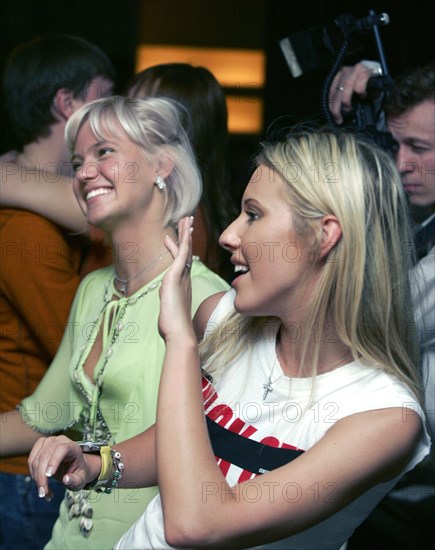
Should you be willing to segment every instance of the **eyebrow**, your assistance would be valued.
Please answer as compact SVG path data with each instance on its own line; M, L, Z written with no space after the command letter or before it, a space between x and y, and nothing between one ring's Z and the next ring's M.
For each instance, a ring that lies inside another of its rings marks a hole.
M111 144L115 145L115 143L109 140L105 139L94 143L86 150L89 151L97 149L104 144ZM71 157L71 161L75 158L82 158L82 156L74 152L72 156Z
M253 204L254 205L259 205L259 203L256 199L248 197L248 198L243 200L242 203L244 206Z
M248 197L248 198L241 201L241 210L251 208L255 208L259 209L263 208L260 202L253 198Z
M433 144L427 140L420 137L416 137L410 136L403 140L404 143L412 145L419 144L430 147L433 147Z

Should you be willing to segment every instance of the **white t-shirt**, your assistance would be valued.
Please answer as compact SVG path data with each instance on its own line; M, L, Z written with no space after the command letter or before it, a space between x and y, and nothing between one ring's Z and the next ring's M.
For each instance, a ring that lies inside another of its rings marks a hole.
M270 463L282 460L286 462L314 445L336 421L349 415L374 409L402 406L416 411L422 416L421 408L407 387L381 370L353 362L316 377L313 390L311 378L290 378L283 374L275 350L277 324L265 327L255 340L255 345L248 348L230 364L213 384L205 379L203 383L204 405L208 423L214 424L211 433L220 438L218 451L212 442L218 463L230 486L252 479L270 468ZM356 527L397 482L398 477L390 482L379 484L326 520L294 536L259 547L271 549L323 550L340 548ZM144 513L121 539L115 549L159 549L170 548L164 537L161 501L159 495L150 502ZM219 330L219 323L233 306L234 291L230 290L222 299L209 321L208 330ZM424 434L404 472L412 469L429 451L429 439L425 429ZM298 499L298 484L289 484L285 487L287 499ZM272 391L264 391L270 375ZM287 461L282 455L290 454ZM331 499L335 488L331 487Z
M432 438L435 438L435 247L432 247L428 254L421 259L413 268L411 272L411 278L415 316L421 342L422 342L422 376L425 389L425 406Z

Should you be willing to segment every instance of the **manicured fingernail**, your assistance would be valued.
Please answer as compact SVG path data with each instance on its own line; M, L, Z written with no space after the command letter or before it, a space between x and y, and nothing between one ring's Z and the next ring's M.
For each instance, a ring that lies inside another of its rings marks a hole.
M190 225L192 226L194 222L194 216L190 216L189 222L190 220Z
M47 469L46 474L44 474L48 477L51 477L53 474L53 467L49 466Z
M73 482L72 481L69 475L67 475L65 476L63 481L65 485L69 485Z
M45 491L43 487L39 487L38 492L39 499L40 498L44 498L45 496Z

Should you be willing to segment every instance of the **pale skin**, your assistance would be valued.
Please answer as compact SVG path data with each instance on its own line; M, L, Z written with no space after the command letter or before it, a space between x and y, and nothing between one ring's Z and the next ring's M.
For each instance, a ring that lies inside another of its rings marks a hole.
M156 429L155 452L148 431L129 441L116 446L122 453L126 471L120 485L139 484L157 468L164 515L165 538L169 544L180 547L237 548L257 545L290 536L328 517L374 485L397 476L406 464L419 438L421 425L418 415L408 410L405 423L402 408L391 408L352 415L335 423L317 444L290 463L255 479L257 500L240 498L247 483L230 488L216 464L204 420L200 368L197 346L198 331L209 317L219 295L206 300L198 311L193 324L190 320L190 288L189 273L185 266L191 260L191 220L183 219L179 226L179 247L168 237L165 242L174 259L161 287L161 309L159 328L167 347L160 387ZM244 195L242 213L222 235L220 243L232 252L234 264L247 264L250 269L239 277L235 287L239 306L253 314L258 307L263 313L264 303L256 298L255 287L271 277L268 266L251 263L244 251L254 232L262 233L274 228L286 242L293 228L287 206L287 228L273 209L280 194L271 187L262 191L261 186L251 181ZM32 474L38 485L47 490L47 470L51 475L62 465L60 472L66 485L76 490L99 475L100 458L83 455L76 444L65 439L49 438L36 444L28 460ZM305 289L314 288L322 258L342 234L335 216L326 216L319 221L322 237L318 262L311 272L314 279ZM284 295L303 311L303 296L294 291L300 277L296 269L287 288L282 287L272 306L273 312L278 311ZM278 345L276 349L286 375L298 372L297 360L300 350ZM327 359L322 364L322 373L336 367L336 359L343 356L343 344L323 344ZM282 489L290 480L300 487L300 498L291 503ZM325 503L326 490L332 484L337 488L336 499ZM311 488L316 483L320 488L320 498L314 500ZM291 315L279 316L284 329L291 321ZM167 448L176 449L176 460L167 452ZM214 489L204 496L205 487ZM282 306L282 312L291 310Z

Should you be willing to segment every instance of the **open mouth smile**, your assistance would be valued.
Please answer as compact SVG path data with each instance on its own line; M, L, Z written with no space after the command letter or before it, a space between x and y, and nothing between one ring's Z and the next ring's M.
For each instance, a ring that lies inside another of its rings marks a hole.
M85 196L86 201L88 201L93 198L97 196L103 195L112 192L112 189L106 188L98 188L96 189L95 189L86 194L86 198Z

